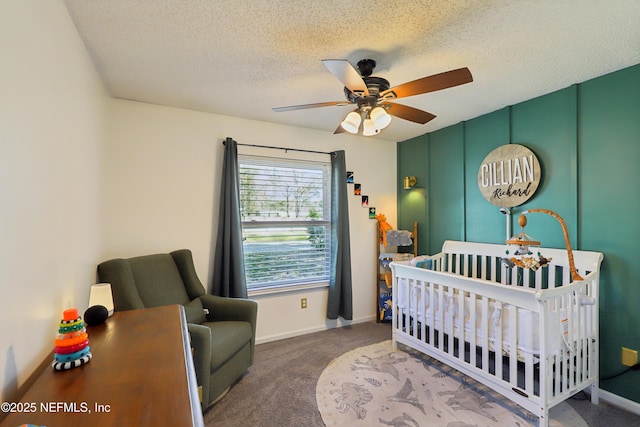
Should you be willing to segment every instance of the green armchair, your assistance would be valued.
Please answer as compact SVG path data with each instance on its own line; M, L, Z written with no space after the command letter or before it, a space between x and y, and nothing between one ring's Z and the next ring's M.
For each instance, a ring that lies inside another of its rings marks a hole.
M114 300L114 311L122 311L175 304L180 304L184 306L193 353L197 381L201 389L203 410L224 394L245 372L254 360L257 307L256 301L244 299L220 297L206 294L194 268L191 251L182 249L166 254L157 254L124 259L119 258L103 262L97 266L99 282L111 283Z

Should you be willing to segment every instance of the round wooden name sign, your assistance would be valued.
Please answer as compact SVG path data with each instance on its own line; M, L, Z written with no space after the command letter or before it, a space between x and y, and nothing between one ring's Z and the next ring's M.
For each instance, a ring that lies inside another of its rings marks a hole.
M524 146L516 144L508 144L497 148L487 155L480 166L478 173L478 186L483 197L495 206L502 207L512 207L521 205L532 197L537 189L540 182L541 174L540 164L536 156L531 150Z

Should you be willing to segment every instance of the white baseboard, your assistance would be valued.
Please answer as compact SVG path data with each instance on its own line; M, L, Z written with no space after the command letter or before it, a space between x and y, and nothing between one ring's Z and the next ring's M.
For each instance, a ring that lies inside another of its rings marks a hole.
M327 320L324 325L318 325L313 327L285 332L256 338L256 344L260 344L308 334L328 330L359 323L363 323L375 320L377 316L373 315L366 316L349 321L343 319L333 320Z
M599 395L600 399L612 405L633 413L640 416L640 403L630 400L615 394L599 388Z

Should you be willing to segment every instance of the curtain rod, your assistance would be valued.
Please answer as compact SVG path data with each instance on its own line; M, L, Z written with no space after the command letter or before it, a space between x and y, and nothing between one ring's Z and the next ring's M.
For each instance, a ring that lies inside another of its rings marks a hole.
M310 150L291 148L272 146L258 145L254 144L250 144L236 143L238 147L239 146L243 146L263 148L272 149L277 149L287 151L291 151L311 153L320 154L332 155L335 153L331 152L326 152ZM223 141L223 146L226 142L227 141Z

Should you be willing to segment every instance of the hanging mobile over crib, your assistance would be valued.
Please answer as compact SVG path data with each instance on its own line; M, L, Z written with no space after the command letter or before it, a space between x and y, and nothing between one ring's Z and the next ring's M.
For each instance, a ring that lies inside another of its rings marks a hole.
M538 247L542 244L524 232L527 223L527 217L523 214L518 218L518 223L522 230L505 242L509 246L506 251L507 257L502 257L502 262L509 268L517 267L530 269L534 271L542 267L547 267L552 258L545 258L540 252L536 252L537 258L533 256L534 254L530 247Z
M509 239L505 243L511 247L515 246L514 250L507 249L506 254L509 255L512 251L512 257L503 257L501 261L509 268L515 267L528 268L534 271L541 267L547 267L552 258L546 258L537 251L537 260L533 255L530 246L540 246L541 243L525 233L524 230L527 224L527 218L524 214L537 212L544 213L553 217L560 223L564 236L572 281L584 280L578 273L575 264L567 228L566 224L562 217L553 211L546 209L530 209L522 213L518 219L518 223L521 228L520 232Z

